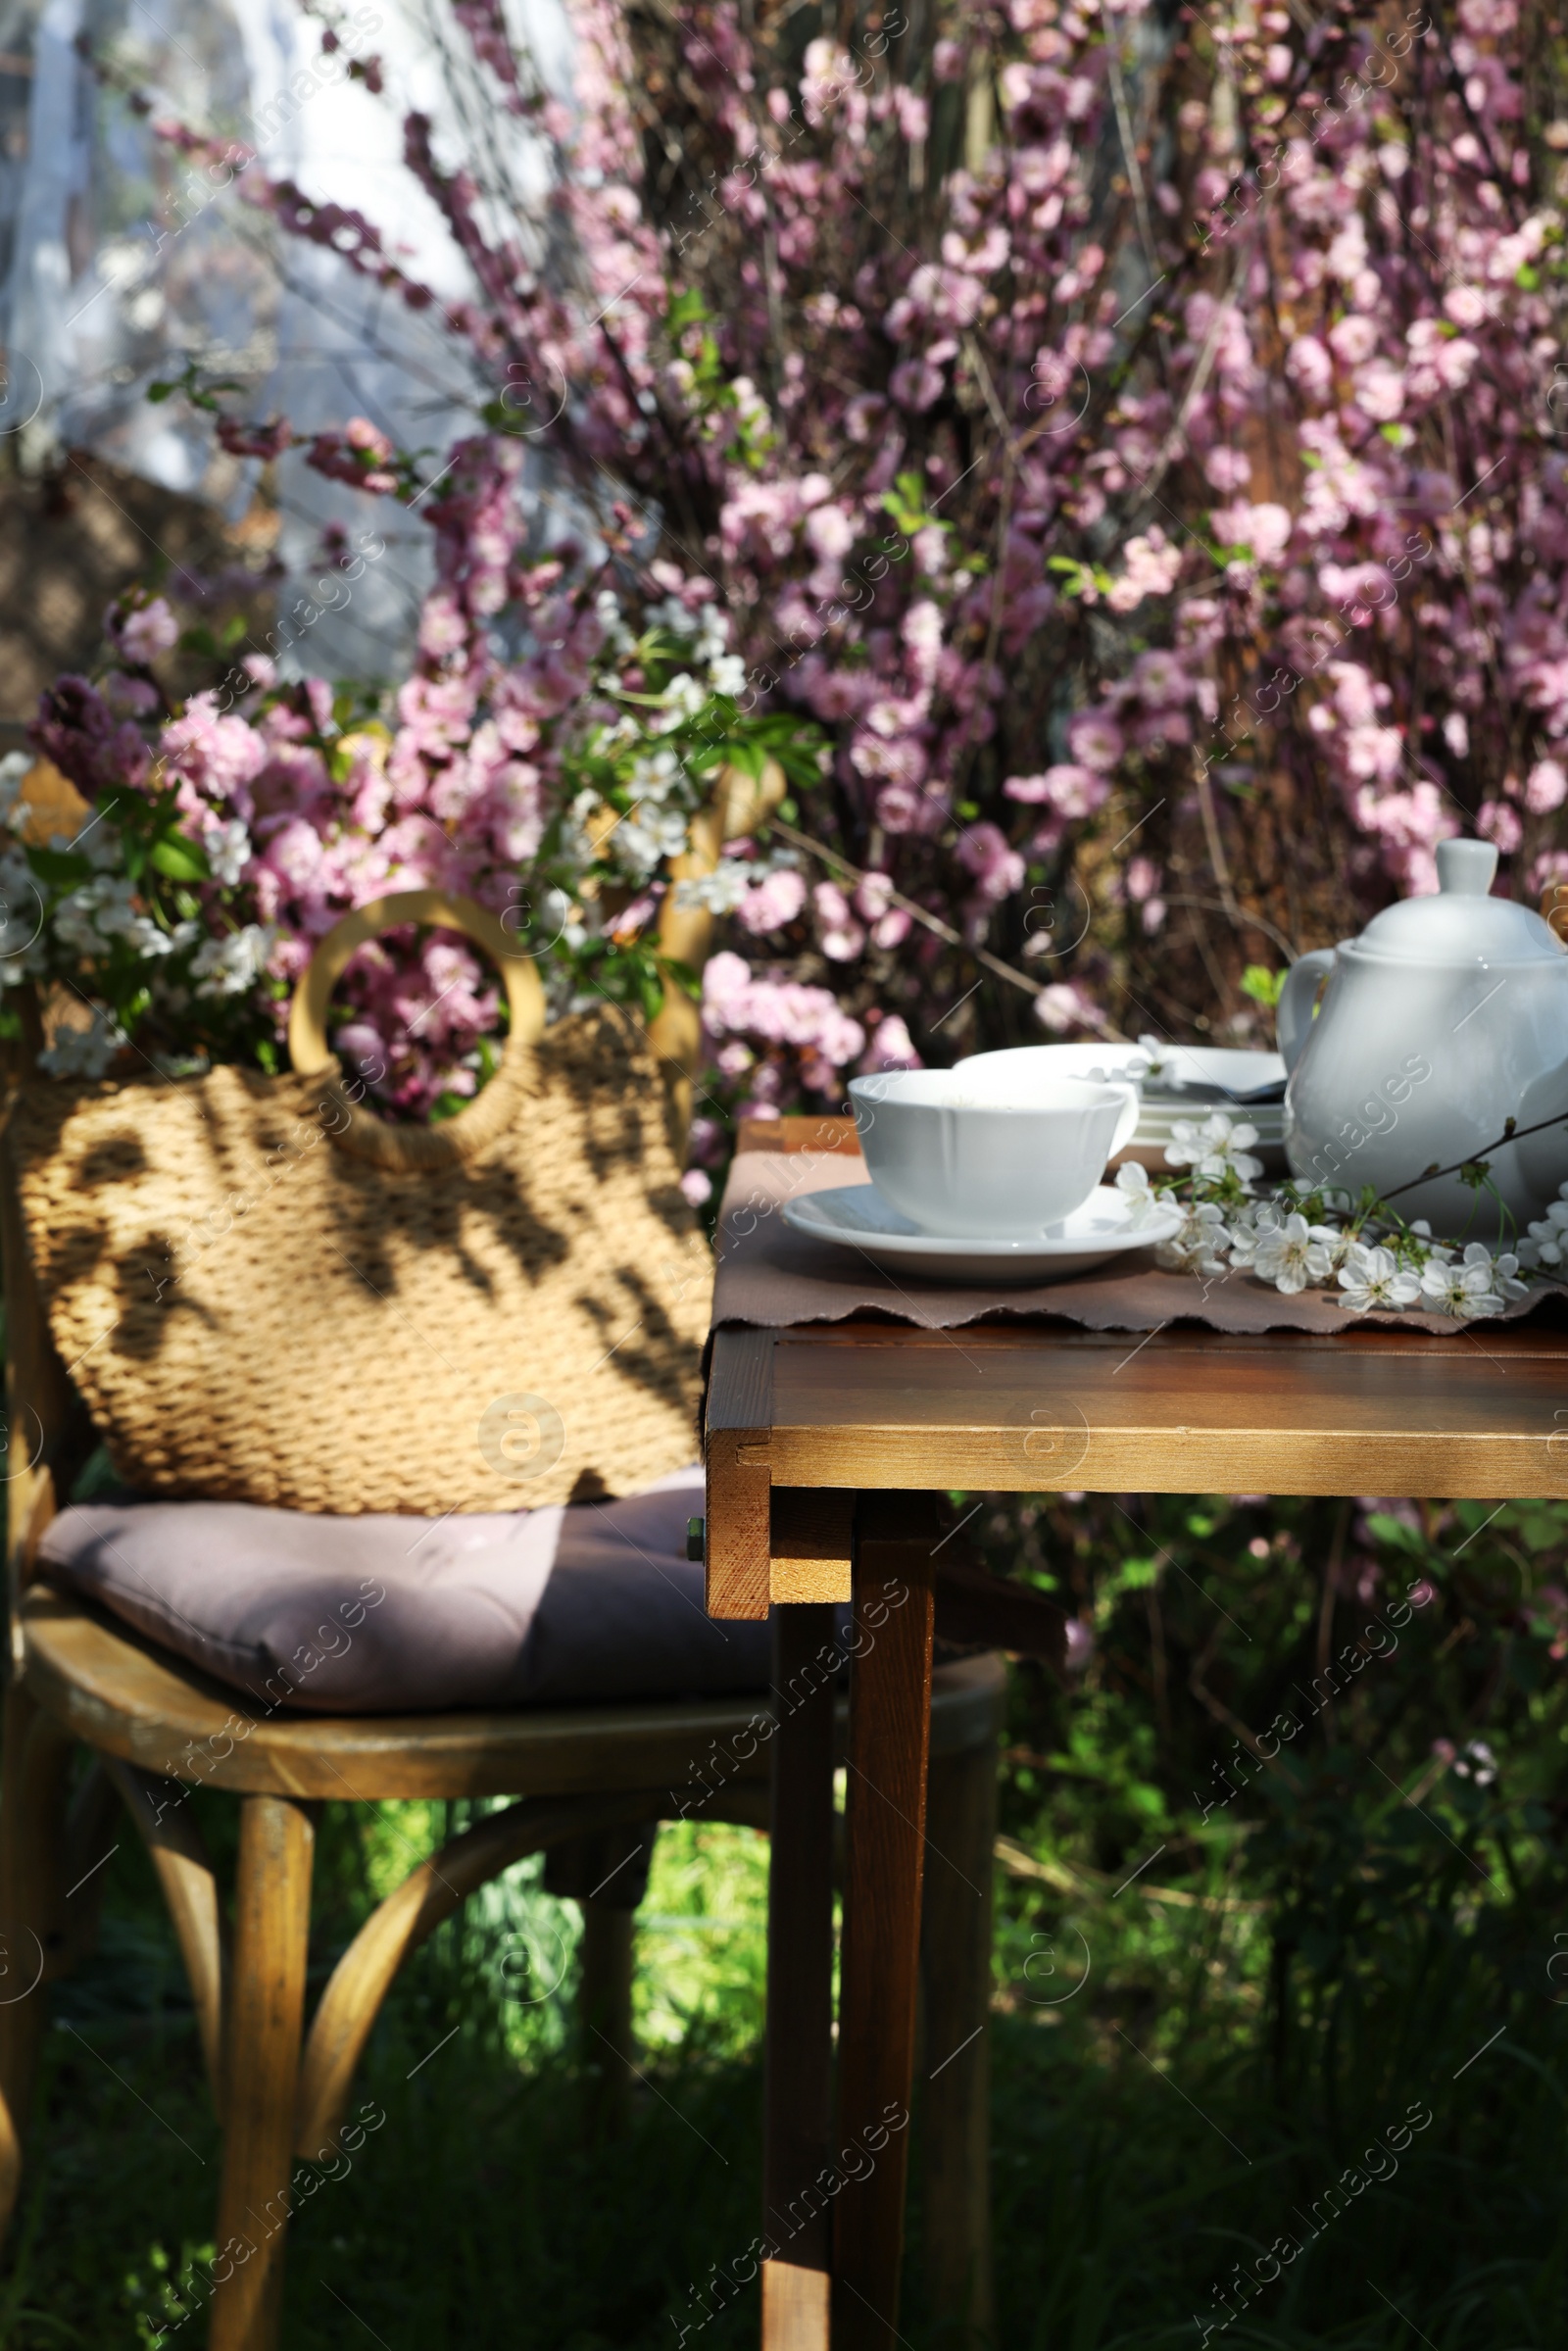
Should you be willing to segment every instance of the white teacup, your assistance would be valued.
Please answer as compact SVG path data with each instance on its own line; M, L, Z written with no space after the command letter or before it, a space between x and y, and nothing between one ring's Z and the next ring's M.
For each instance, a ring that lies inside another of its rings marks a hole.
M1141 1114L1137 1088L1129 1083L948 1070L886 1072L854 1080L849 1089L867 1170L879 1193L927 1233L974 1239L1033 1238L1087 1201L1110 1158L1129 1141Z

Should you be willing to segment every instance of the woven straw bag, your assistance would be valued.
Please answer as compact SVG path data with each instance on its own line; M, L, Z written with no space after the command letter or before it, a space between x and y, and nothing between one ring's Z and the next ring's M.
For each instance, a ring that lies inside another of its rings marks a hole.
M290 1010L291 1076L274 1080L232 1066L178 1084L156 1077L73 1092L40 1082L18 1095L7 1127L32 1257L56 1346L124 1479L151 1494L237 1499L329 1513L498 1511L631 1492L696 1458L700 1365L712 1294L710 1256L680 1191L658 1076L640 1021L611 1004L547 1027L538 972L495 917L466 898L419 890L391 896L345 918L320 943ZM387 1127L356 1101L325 1042L330 990L355 949L383 930L411 920L460 929L489 951L505 977L513 1022L502 1064L475 1101L452 1120L424 1130Z

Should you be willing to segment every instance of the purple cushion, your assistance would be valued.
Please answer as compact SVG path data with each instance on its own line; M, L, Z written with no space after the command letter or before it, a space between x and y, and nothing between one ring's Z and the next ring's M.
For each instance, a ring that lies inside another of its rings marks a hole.
M625 1499L505 1514L330 1517L238 1503L127 1499L70 1506L46 1531L39 1557L51 1583L91 1599L205 1672L270 1702L321 1713L401 1712L727 1693L767 1688L770 1640L766 1623L713 1622L703 1609L703 1569L685 1558L687 1520L704 1509L702 1471L694 1467Z

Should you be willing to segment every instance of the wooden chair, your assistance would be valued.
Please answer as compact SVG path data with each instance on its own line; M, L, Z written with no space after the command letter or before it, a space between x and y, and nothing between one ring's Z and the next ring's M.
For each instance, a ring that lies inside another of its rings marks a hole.
M0 2005L0 2231L14 2213L48 1984L90 1948L99 1880L79 1889L123 1800L148 1844L187 1969L205 2066L224 2136L209 2340L213 2351L270 2351L278 2343L291 2166L331 2147L377 2010L403 1961L471 1892L531 1851L558 1848L569 1890L571 1841L659 1822L712 1741L734 1754L763 1702L756 1698L391 1717L303 1717L263 1710L37 1576L37 1546L95 1440L48 1334L8 1156L0 1151L0 1233L7 1312L11 1663L0 1762L0 1926L11 1982L28 1988ZM928 1906L928 1973L944 2040L974 2042L947 2071L939 2102L931 2254L938 2304L968 2327L986 2314L984 2034L974 2037L990 2004L989 1913L941 1901ZM320 1801L513 1796L416 1867L368 1918L330 1977L307 2029L305 1999L315 1819ZM931 1829L968 1880L990 1887L996 1748L1004 1683L1000 1661L982 1654L938 1670L932 1712ZM596 2027L617 2057L606 2072L600 2122L612 2121L629 2065L632 1918L590 1892L583 1901L582 1988ZM186 1793L193 1785L224 1789L240 1800L238 1861L228 1915ZM750 1755L693 1817L769 1825L768 1747L753 1736ZM78 1746L93 1758L74 1796L69 1788Z
M510 1713L257 1720L244 1739L245 1702L79 1602L36 1582L22 1585L12 1635L19 1664L7 1696L0 1801L0 1904L9 1969L30 1988L0 2008L0 2201L9 2220L21 2182L22 2137L46 2011L43 1986L77 1963L91 1942L92 1911L74 1917L68 1891L101 1855L110 1814L122 1798L147 1842L180 1944L224 2147L216 2227L219 2278L212 2294L211 2351L270 2351L278 2342L290 2177L296 2158L329 2157L338 2139L356 2068L383 1998L403 1962L469 1894L525 1855L597 1831L637 1829L671 1813L670 1794L712 1748L734 1754L759 1712L747 1698ZM304 2015L315 1816L321 1800L494 1796L528 1791L416 1866L368 1918L331 1974L307 2030ZM931 1834L965 1875L989 1884L995 1759L1004 1679L999 1660L986 1655L939 1668L932 1709ZM975 2064L956 2061L943 2095L958 2129L938 2135L934 2265L959 2311L969 2312L988 2256L974 2183L984 2176L984 2104L974 2096ZM630 2065L631 1913L584 1899L581 1987L588 2017L614 2054L598 2095L600 2129L618 2112ZM986 2017L990 1993L989 1923L938 1887L928 1913L927 1958L939 2038L962 2042ZM194 1814L181 1798L196 1784L237 1794L241 1820L230 1924ZM714 1797L690 1807L690 1817L768 1825L767 1748L751 1734L752 1754ZM91 1749L94 1767L68 1806L67 1780L78 1744ZM34 1491L34 1530L48 1495Z

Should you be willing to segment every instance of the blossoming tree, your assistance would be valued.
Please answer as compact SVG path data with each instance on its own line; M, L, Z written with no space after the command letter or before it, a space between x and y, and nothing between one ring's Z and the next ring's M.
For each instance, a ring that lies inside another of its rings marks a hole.
M786 750L792 790L772 830L738 843L703 891L730 930L704 982L717 1095L764 1107L834 1096L847 1069L1076 1030L1262 1035L1279 966L1397 890L1431 887L1436 840L1467 826L1494 839L1518 893L1568 869L1554 833L1568 791L1568 651L1558 580L1568 557L1560 63L1551 20L1503 0L1426 8L1149 10L1138 0L1017 0L987 10L867 8L819 26L815 11L696 0L655 14L573 0L574 91L551 94L501 0L466 0L451 12L479 105L470 141L409 114L404 152L469 266L469 298L442 304L361 216L270 179L220 124L158 120L191 171L230 175L239 195L443 324L473 384L474 431L441 460L396 450L363 418L311 442L307 463L377 499L418 506L436 545L415 670L388 701L278 681L265 657L181 712L158 711L152 667L57 689L39 738L85 790L172 788L213 858L232 860L276 986L338 908L400 876L523 894L570 986L647 984L662 864L715 761ZM471 1074L490 997L472 966L445 994L393 954L360 1010L411 1106ZM291 430L225 392L218 431L258 467L276 461ZM489 121L548 160L548 194L528 199ZM363 540L328 548L323 596L349 581Z

